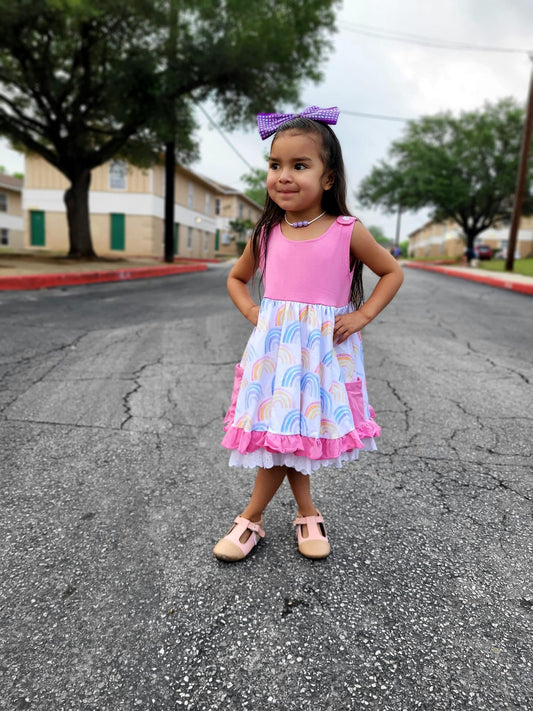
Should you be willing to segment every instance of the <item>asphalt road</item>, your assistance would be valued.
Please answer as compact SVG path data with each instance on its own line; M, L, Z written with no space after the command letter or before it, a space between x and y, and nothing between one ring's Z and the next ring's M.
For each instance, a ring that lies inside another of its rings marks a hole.
M533 707L532 633L533 609L532 554L533 341L532 298L431 273L409 270L398 298L364 333L369 393L383 431L378 451L341 470L313 474L315 497L328 525L333 554L326 560L313 562L298 556L292 525L295 510L288 486L283 486L265 515L266 538L253 557L233 566L214 560L210 549L246 503L253 474L227 468L227 454L219 445L235 364L240 357L250 328L225 296L225 266L202 273L154 280L0 294L1 602L0 709L52 711L244 710L312 711L373 709L377 711L454 710L524 711Z

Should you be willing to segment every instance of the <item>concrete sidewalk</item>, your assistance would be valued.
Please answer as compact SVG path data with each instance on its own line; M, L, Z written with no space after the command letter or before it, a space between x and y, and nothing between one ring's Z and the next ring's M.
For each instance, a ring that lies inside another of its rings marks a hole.
M129 257L125 259L102 258L91 260L70 259L66 256L40 254L0 253L0 290L27 290L70 285L115 281L164 276L208 270L207 264L218 260L199 260L177 258L170 264L156 258L144 257Z
M498 288L501 288L526 294L533 295L533 277L526 276L519 274L507 272L496 272L479 268L411 261L413 262L406 261L402 264L407 267L440 273L449 276L474 281Z

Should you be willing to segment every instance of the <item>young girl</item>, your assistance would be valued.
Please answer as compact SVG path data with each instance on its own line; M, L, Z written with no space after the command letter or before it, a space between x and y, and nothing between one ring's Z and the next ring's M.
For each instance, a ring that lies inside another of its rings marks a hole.
M381 433L367 398L360 331L390 302L404 279L400 265L346 209L346 183L340 145L328 123L336 123L339 110L310 107L299 115L258 114L258 124L263 138L274 133L269 160L266 206L249 243L228 276L227 289L236 307L255 326L240 364L236 366L233 392L222 444L231 451L230 466L259 467L250 501L227 534L215 546L213 555L224 561L238 561L249 554L264 535L262 513L286 477L299 509L295 522L299 552L308 558L324 558L331 552L323 518L312 501L309 475L321 466L338 466L358 458L359 449L375 450L374 437ZM363 304L362 265L366 264L380 278L370 297ZM247 285L259 267L265 292L260 307L253 302Z

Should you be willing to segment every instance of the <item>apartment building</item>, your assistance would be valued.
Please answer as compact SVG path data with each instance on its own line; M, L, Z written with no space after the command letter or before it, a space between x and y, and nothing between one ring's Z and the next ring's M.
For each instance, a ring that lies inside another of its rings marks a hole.
M217 222L217 228L220 234L220 255L236 254L236 246L238 242L245 242L249 240L253 229L250 225L255 225L262 213L263 207L244 194L231 187L215 181L210 181L217 192L217 197L215 201L215 211ZM240 223L243 227L243 231L239 233L233 228ZM249 226L244 227L245 223Z
M460 226L452 220L441 223L428 222L408 235L409 242L408 253L410 257L419 258L423 257L438 258L455 258L463 255L465 248L465 243ZM495 252L507 249L510 226L499 226L485 230L479 234L476 240L476 244L486 244L492 247ZM521 258L533 257L533 217L522 217L518 233L516 255Z
M0 173L0 247L6 248L19 249L23 248L24 244L24 224L22 208L22 201L23 181L14 177Z
M92 170L89 205L93 247L99 256L162 256L164 235L164 167L160 164L147 169L137 168L121 160L113 160ZM249 199L237 192L216 183L178 164L175 175L174 251L177 256L192 258L212 258L219 254L236 253L235 237L229 229L229 220L224 220L220 212L223 201L231 197L235 205L236 216L242 211L254 218ZM30 155L26 157L26 170L23 203L25 226L25 247L63 252L68 248L68 233L64 195L69 186L68 180L56 169L39 156ZM240 204L247 205L241 211Z

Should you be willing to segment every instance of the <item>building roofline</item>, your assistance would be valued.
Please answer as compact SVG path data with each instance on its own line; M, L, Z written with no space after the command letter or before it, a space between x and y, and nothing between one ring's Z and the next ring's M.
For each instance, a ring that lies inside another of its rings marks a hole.
M252 206L262 211L263 207L245 194L241 191L233 187L222 184L215 180L207 177L203 176L204 180L208 181L220 194L230 196L234 195L239 197Z
M23 181L15 177L0 173L0 187L1 187L13 190L17 192L22 192L23 185Z

